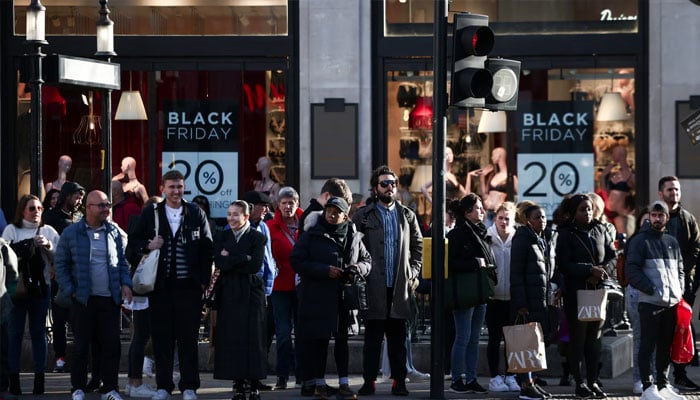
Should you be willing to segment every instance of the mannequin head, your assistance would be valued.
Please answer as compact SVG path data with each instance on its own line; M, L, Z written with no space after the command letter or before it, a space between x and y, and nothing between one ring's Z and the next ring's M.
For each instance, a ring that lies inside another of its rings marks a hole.
M447 165L450 164L452 164L454 160L454 156L453 151L451 147L447 146L445 149L445 161Z
M70 156L66 155L62 155L61 157L60 155L58 162L59 172L66 173L66 175L71 168L72 166L72 160Z
M126 157L122 159L121 168L122 173L126 175L135 171L136 164L136 160L132 157Z
M620 164L626 162L627 155L627 151L625 147L626 146L619 145L614 147L613 148L611 152L613 162Z
M270 159L264 156L259 158L256 164L256 170L259 172L269 171L269 170L271 163Z
M502 147L497 147L493 149L492 153L491 160L494 165L497 165L502 162L505 162L506 156L506 150Z

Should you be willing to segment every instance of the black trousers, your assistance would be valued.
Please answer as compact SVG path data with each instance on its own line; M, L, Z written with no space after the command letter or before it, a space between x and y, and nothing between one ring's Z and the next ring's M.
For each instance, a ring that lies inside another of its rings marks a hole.
M133 332L129 349L128 362L128 377L134 379L142 379L143 371L143 362L145 353L145 349L148 341L151 336L151 324L150 309L143 310L134 310L132 313Z
M499 373L499 358L502 357L504 361L504 365L507 371L507 360L505 355L505 351L499 355L500 345L504 338L502 327L513 324L510 315L510 301L500 300L490 300L487 305L485 320L487 325L488 332L487 359L491 377L496 377Z
M577 305L575 290L572 296L565 297L564 302L564 307L569 329L570 341L568 347L568 360L571 373L577 384L583 383L582 364L585 358L587 383L591 384L598 380L599 374L599 365L602 347L602 327L605 321L586 322L578 320Z
M188 390L197 390L200 386L200 380L198 364L198 341L202 302L202 290L198 283L190 279L167 280L165 285L156 289L149 298L154 355L156 366L156 381L158 389L163 389L170 393L174 390L173 374L174 347L177 343L181 377L178 386L180 391Z
M70 318L70 310L52 303L51 309L52 313L52 322L53 346L56 358L65 357L66 355L66 339L67 325Z
M670 349L674 334L676 325L676 306L668 308L640 302L638 306L641 330L640 345L638 355L638 361L640 376L644 389L648 388L651 384L651 357L652 353L656 348L656 370L657 376L655 380L656 385L660 389L668 384L668 376L670 361Z
M101 379L103 383L103 394L118 389L118 375L121 351L120 338L120 320L121 316L120 305L115 304L112 297L90 296L86 306L74 300L72 308L72 322L74 338L74 348L73 365L71 365L71 378L72 392L78 389L85 390L87 382L87 374L88 358L91 344L95 341L99 350L99 368Z

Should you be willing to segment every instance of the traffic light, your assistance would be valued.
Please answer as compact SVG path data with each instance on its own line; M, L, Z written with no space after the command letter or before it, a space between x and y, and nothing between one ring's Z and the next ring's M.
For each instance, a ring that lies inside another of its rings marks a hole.
M457 107L468 108L482 108L494 111L499 110L513 111L517 109L517 97L519 88L520 61L497 58L487 58L494 45L494 33L488 26L488 16L468 13L458 13L454 15L453 32L453 59L450 104Z
M493 80L491 72L485 68L486 57L493 48L494 42L494 33L488 26L488 16L468 13L458 13L454 15L453 32L453 56L450 104L457 107L485 107L485 98L491 91Z

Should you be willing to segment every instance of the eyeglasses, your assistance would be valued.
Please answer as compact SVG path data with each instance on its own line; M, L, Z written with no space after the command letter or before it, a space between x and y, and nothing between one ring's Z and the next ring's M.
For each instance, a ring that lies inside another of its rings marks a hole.
M26 208L31 212L39 211L43 211L44 207L42 206L30 206Z
M106 209L111 207L112 205L112 204L108 202L106 203L88 204L88 206L95 206L101 209Z
M379 182L379 184L382 188L386 188L391 185L395 186L396 188L397 184L396 180L392 180L388 179L387 180L383 180Z

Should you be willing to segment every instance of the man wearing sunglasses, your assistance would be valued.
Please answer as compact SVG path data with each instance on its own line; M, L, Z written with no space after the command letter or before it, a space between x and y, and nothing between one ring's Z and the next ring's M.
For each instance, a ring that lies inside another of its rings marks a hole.
M366 206L358 210L353 217L353 221L364 235L363 241L372 258L372 268L367 280L368 310L362 313L365 323L365 339L363 349L363 376L364 382L357 394L370 395L375 392L375 381L377 377L383 336L387 337L389 359L393 378L392 395L405 396L409 394L405 384L405 379L407 374L405 341L407 333L407 320L411 317L410 302L410 292L415 287L421 267L422 249L422 237L418 221L413 211L396 201L397 191L397 175L386 165L374 169L370 179L371 189L371 199Z
M61 235L55 255L56 278L60 288L55 300L62 305L71 307L75 350L74 364L71 369L72 400L84 400L87 382L88 349L95 338L98 344L101 376L103 381L102 400L123 400L118 391L118 374L120 359L120 308L123 297L131 302L131 281L128 264L124 255L124 247L120 233L116 225L108 221L111 205L106 193L96 190L89 193L87 197L85 217L81 220L67 227Z

